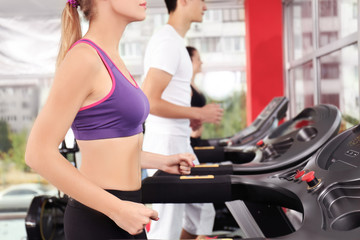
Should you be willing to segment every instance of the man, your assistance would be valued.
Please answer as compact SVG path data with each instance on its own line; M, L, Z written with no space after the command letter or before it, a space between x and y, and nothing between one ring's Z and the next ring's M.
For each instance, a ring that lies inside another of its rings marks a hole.
M144 63L146 76L142 87L150 102L150 114L146 122L143 150L168 155L183 152L193 152L190 143L191 128L196 129L200 127L203 122L217 123L221 121L223 111L217 104L209 104L202 107L191 107L191 90L190 85L193 72L191 60L186 49L184 38L192 22L201 22L207 8L204 0L165 0L169 15L168 23L151 38L146 51ZM160 220L152 223L148 235L149 239L179 239L180 235L182 239L196 238L197 235L206 235L211 234L214 220L215 212L212 204L188 204L184 205L176 204L153 204L153 208L158 211Z

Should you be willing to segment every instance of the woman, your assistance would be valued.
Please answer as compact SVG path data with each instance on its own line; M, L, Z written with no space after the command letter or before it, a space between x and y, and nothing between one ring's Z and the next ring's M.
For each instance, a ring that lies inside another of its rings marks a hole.
M206 105L206 99L204 95L198 89L195 84L195 76L199 73L201 72L202 61L201 60L200 55L196 48L189 46L186 47L191 59L193 67L193 73L191 81L191 89L192 93L191 102L191 106L198 107L202 107ZM191 145L192 147L201 146L208 146L210 145L208 141L206 140L201 139L201 137L203 130L203 126L201 126L201 127L194 131L192 131L190 141L191 139Z
M64 220L65 235L67 239L121 239L146 238L143 228L151 220L158 220L157 213L141 204L141 168L157 168L170 173L189 174L194 156L188 153L164 156L141 151L143 138L142 125L149 112L149 105L145 96L126 68L118 53L119 42L123 32L128 23L143 20L145 16L146 3L142 0L68 0L62 15L62 37L56 72L51 90L47 101L35 122L28 140L25 159L27 164L59 189L71 197L66 210ZM72 127L82 155L82 162L79 170L75 168L59 153L58 147L70 126ZM78 6L89 21L89 29L83 39L79 40L82 36L79 23Z

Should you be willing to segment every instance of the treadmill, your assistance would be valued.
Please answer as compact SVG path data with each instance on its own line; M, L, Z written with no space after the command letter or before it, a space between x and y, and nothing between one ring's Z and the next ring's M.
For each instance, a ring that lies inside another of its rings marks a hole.
M332 139L306 161L290 168L272 173L252 175L229 175L191 176L173 177L167 176L147 178L143 182L143 203L179 203L226 202L234 217L246 235L241 239L251 239L255 240L276 239L299 240L309 239L324 240L337 240L341 239L354 240L359 239L360 233L360 124L341 133ZM282 207L293 209L304 214L299 228L295 230L284 213ZM264 206L272 206L279 210L277 215L266 211L250 211L243 201L253 204L260 204ZM277 229L277 233L271 230Z
M251 153L252 157L256 156L256 163L233 164L221 165L202 165L192 168L192 176L182 176L182 179L207 179L209 174L214 175L227 175L231 174L246 175L263 175L268 173L272 174L275 172L303 163L323 145L330 139L338 133L341 121L341 115L339 111L335 106L329 105L319 105L314 107L305 109L294 118L277 127L272 134L260 145L252 147L255 150ZM249 207L252 211L271 212L271 215L277 216L277 222L284 221L283 213L276 208L272 207L265 207L247 202L243 202L244 207ZM223 207L223 202L215 202L216 209L223 213L220 216L217 214L216 222L220 222L221 219L230 220L228 227L233 227L234 223L227 216L227 209ZM153 189L146 193L146 187L147 181L159 181L155 178L144 180L143 185L144 196L148 194L154 194ZM153 176L158 177L165 176L174 177L166 173L159 171ZM275 231L277 234L283 230L272 227L270 231ZM162 182L159 186L155 183L154 188L163 188ZM217 188L221 188L221 183L218 187L214 183L212 187ZM293 228L285 230L286 234ZM212 192L211 188L204 191ZM236 151L234 157L239 157ZM241 148L232 146L227 148ZM166 191L173 186L169 185ZM285 225L291 226L290 222Z
M41 196L34 198L26 218L26 229L28 233L29 240L38 238L41 234L49 236L55 235L54 239L62 239L63 234L62 225L62 216L64 209L65 199L57 198L53 198L45 196ZM168 189L168 190L172 189L181 192L189 188L187 191L194 191L192 185L182 189L181 186L166 185L178 179L179 178L182 185L186 179L187 184L193 184L193 182L187 182L193 178L198 182L200 178L200 192L196 187L194 193L190 194L190 196L197 196L196 194L203 192L205 190L212 193L214 188L221 192L219 194L215 193L219 198L215 201L210 199L201 197L196 199L186 200L192 202L219 202L219 200L223 203L233 198L228 198L229 188L231 191L231 185L227 186L224 185L231 184L230 175L225 176L214 176L210 179L222 179L219 184L211 182L210 185L210 189L202 186L203 181L209 178L206 176L182 176L181 178L172 176L170 177L158 177L148 178L143 181L143 190L144 202L174 202L173 199L165 197L161 200L157 199L151 199L159 190ZM338 110L334 107L329 106L327 107L322 107L323 111L315 111L314 108L307 110L308 114L304 114L304 117L308 118L317 114L310 114L310 112L321 113L325 118L328 121L334 120L334 127L329 127L328 132L331 136L336 132L340 123L340 118ZM77 149L75 146L71 148L65 147L62 145L59 150L64 154L75 154ZM332 112L334 111L337 113L331 118L325 113L328 111ZM311 144L310 148L313 150L319 146L315 144ZM296 129L300 132L302 128L307 128L312 124ZM150 184L154 182L159 182L159 184ZM180 202L185 201L179 197ZM287 125L289 129L292 125L292 124ZM317 137L309 137L310 140ZM287 127L282 131L286 132ZM165 180L165 184L161 182ZM168 180L165 178L171 178ZM310 119L315 119L314 117Z
M335 106L328 104L321 104L313 107L306 108L293 118L285 122L272 131L272 133L256 144L247 146L230 146L224 147L222 151L211 149L202 149L197 152L197 157L201 163L224 163L222 164L205 164L195 166L192 170L192 175L221 174L255 174L273 172L295 166L309 157L330 139L338 133L341 121L341 113ZM158 171L156 175L164 175L165 173Z
M206 139L210 146L221 146L238 145L251 144L255 143L259 140L268 135L271 130L277 127L278 123L281 119L285 117L288 106L288 99L285 97L274 97L270 102L257 117L250 126L249 126L235 134L234 136L226 138L222 138Z

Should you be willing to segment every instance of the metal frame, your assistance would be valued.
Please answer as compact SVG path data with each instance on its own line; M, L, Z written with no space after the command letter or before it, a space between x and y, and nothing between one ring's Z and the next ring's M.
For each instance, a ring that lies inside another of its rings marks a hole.
M290 79L290 71L297 67L309 62L312 61L313 65L314 89L314 104L319 104L321 92L320 87L320 66L319 59L324 56L353 44L359 43L360 35L360 31L358 31L345 37L343 37L325 46L319 48L319 27L318 29L319 17L318 13L319 7L319 1L312 1L312 11L313 33L313 46L314 50L301 58L294 60L290 57L291 52L288 50L293 48L292 43L290 40L291 26L289 23L290 16L289 7L295 0L283 0L284 30L284 44L285 48L284 53L284 61L285 91L286 95L289 96L290 104L289 113L290 111L290 118L296 115L295 99L290 90L294 88L293 83ZM360 0L358 0L358 13L360 12ZM360 26L360 19L359 14L358 15L358 30ZM360 77L360 65L359 63L358 74ZM360 54L358 55L358 61L360 64ZM360 44L358 44L358 49L360 53ZM359 91L360 93L360 86Z
M231 213L243 232L245 238L265 238L265 236L258 225L247 207L244 202L245 201L239 200L229 202L225 202L225 204Z

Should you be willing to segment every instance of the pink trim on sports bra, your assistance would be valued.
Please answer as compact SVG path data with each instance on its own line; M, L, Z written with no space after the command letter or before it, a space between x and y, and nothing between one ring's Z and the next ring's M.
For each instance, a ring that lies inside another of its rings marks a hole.
M132 84L134 83L130 81L122 72L113 61L105 51L100 47L92 41L90 39L84 38L82 39L90 42L96 46L103 51L103 52L108 58L111 62L116 68L123 76L130 84L136 88L140 88L139 87L137 83L134 79L132 75L128 72L130 76L136 85Z
M105 101L111 96L115 89L116 83L115 78L110 68L106 62L102 55L96 47L92 45L93 43L88 42L79 40L79 41L74 44L69 50L70 50L75 46L80 43L83 43L88 44L94 48L97 52L106 67L107 70L110 75L112 82L112 87L110 91L106 96L99 100L91 104L84 106L79 109L79 111L82 111L90 108L100 104L101 103Z

